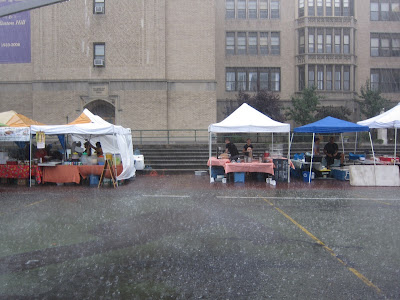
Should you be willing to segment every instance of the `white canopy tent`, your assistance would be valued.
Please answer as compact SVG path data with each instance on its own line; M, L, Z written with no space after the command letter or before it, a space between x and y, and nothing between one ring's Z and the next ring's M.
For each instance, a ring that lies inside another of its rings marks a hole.
M394 165L396 161L397 143L397 129L400 128L400 103L398 103L395 107L379 115L369 119L362 121L357 122L357 124L365 126L367 126L370 128L394 128L395 130L395 135L394 158Z
M31 128L32 135L40 131L45 133L47 135L54 135L71 134L74 139L91 139L92 142L100 141L104 153L120 153L123 164L123 172L116 178L119 180L131 178L135 175L133 152L132 138L130 129L108 123L100 117L91 113L89 110L85 109L79 118L73 122L65 125L32 125Z
M245 103L244 103L230 115L221 122L212 124L208 126L209 138L209 158L212 154L212 134L215 133L288 133L289 148L288 153L288 159L290 159L290 124L278 122L272 119ZM211 162L209 172L211 181ZM290 174L288 177L288 183L290 180Z

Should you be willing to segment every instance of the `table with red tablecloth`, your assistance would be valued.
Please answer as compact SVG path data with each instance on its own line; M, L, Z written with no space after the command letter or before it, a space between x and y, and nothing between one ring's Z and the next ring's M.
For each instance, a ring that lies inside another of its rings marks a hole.
M230 162L230 160L228 159L219 159L215 157L210 157L207 163L207 166L218 167L216 166L225 167L225 164Z
M104 167L103 165L58 165L56 166L49 166L43 167L43 183L47 182L58 183L75 183L79 184L81 180L81 176L84 179L91 175L100 176ZM117 174L119 175L122 171L122 165L117 165ZM105 177L110 178L110 172L106 170ZM115 173L115 167L111 166L114 171Z
M0 164L0 178L5 178L24 179L28 179L30 178L29 173L29 165L6 165L2 164L1 166ZM31 168L31 176L35 176L37 183L41 182L42 173L40 168L36 165L32 165Z
M233 162L227 163L225 165L225 173L238 172L248 172L267 173L273 175L274 175L274 164L272 163L262 163L258 162L254 161L256 162L244 163L245 162L237 163Z

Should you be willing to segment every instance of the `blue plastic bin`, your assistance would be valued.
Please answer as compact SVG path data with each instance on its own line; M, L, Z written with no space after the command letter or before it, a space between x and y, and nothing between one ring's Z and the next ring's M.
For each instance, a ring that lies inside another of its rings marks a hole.
M306 171L303 171L303 181L306 182L311 182L312 180L312 176L310 180L310 172Z
M217 177L217 175L224 175L225 173L224 167L211 167L211 178L212 176L215 180Z
M99 183L99 176L91 175L89 177L90 185L96 185L96 187Z
M235 172L234 175L234 182L237 183L244 183L245 181L245 173L243 172Z

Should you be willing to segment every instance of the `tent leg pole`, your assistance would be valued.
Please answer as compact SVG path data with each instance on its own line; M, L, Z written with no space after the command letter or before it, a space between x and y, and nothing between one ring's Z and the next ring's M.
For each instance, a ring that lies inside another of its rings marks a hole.
M290 183L290 169L291 171L290 164L290 158L291 146L290 131L288 134L288 157L287 155L288 163L288 183Z
M314 149L314 145L315 133L313 133L312 144L312 150L311 157L310 168L309 179L309 183L311 183L312 171L312 167L314 152L313 153Z
M274 136L272 132L272 148L271 153L275 152L274 151Z
M376 187L376 163L374 150L373 145L371 134L369 131L370 142L371 144L372 153L373 152L374 168L374 181Z
M31 161L32 155L32 140L31 127L30 129L29 142L30 146L29 151L29 183L31 188L32 184L32 180L31 175L32 165Z
M211 174L212 162L211 158L212 154L212 132L209 132L209 158L210 162L209 169L209 179L211 184L211 177L212 179Z
M118 182L117 178L118 176L117 171L116 158L115 147L116 149L115 144L115 132L113 132L113 145L114 157L113 161L114 159L114 163L115 177L116 185L118 188Z
M356 131L355 145L354 152L356 155L357 148L358 134Z
M395 127L395 143L394 147L395 145L394 150L394 165L396 164L396 160L397 146L397 127Z

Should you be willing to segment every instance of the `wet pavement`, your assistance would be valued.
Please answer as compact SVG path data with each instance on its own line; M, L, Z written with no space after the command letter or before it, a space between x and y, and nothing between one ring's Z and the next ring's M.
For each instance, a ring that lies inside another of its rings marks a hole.
M246 178L246 183L209 183L208 177L191 175L141 176L117 189L80 186L36 186L32 188L0 185L0 299L281 299L400 299L400 199L399 188L352 187L346 182L331 180L315 180L311 184L295 181L274 186Z

